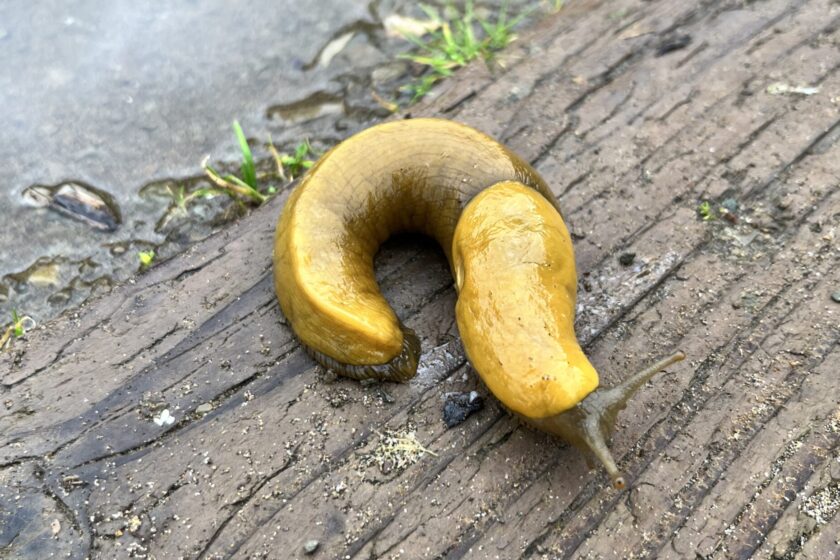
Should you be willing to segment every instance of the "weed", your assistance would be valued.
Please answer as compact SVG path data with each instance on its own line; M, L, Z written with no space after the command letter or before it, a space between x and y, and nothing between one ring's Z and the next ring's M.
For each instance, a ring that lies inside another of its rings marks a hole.
M414 103L422 99L443 76L431 74L429 75L423 76L411 83L404 85L399 88L401 91L410 95L410 103Z
M715 219L714 211L712 208L710 201L707 200L700 203L697 208L697 212L700 218L704 221L709 221Z
M233 129L238 141L242 157L240 168L241 177L232 174L222 175L208 164L209 157L202 163L205 172L212 182L229 195L238 200L242 200L260 205L266 201L268 197L259 190L257 181L256 170L252 154L246 138L238 121L233 121Z
M464 66L476 58L481 57L489 61L495 52L507 47L515 38L513 28L533 11L527 10L512 19L508 18L507 3L503 2L498 13L492 22L488 19L475 17L472 0L467 0L463 13L458 13L451 19L443 21L437 11L432 7L420 5L429 18L440 23L440 29L431 33L427 41L415 36L406 36L418 48L418 52L400 55L401 57L428 68L427 73L411 83L402 86L399 90L411 96L411 103L415 102L425 96L438 81L451 75L455 70Z
M284 180L290 181L304 172L313 166L315 161L308 157L312 155L316 155L308 140L305 140L298 144L292 154L279 153L272 143L269 144L269 148L275 159L279 176Z
M154 250L150 250L146 251L142 251L138 252L138 256L141 266L145 268L151 265L155 258L155 254Z
M495 23L491 23L487 20L479 19L478 21L485 33L486 52L483 53L486 58L491 57L494 51L502 50L510 44L516 37L513 33L513 28L519 24L523 19L529 15L531 10L526 10L511 20L507 21L507 4L503 3L501 7Z
M243 182L254 190L258 189L255 166L252 153L240 124L235 120L233 123L233 128L239 144L242 155L241 173Z
M12 313L13 325L12 323L13 335L18 338L21 337L25 334L25 328L23 324L23 320L18 314L17 310L13 310Z
M184 185L179 185L175 188L169 185L168 190L173 201L178 208L183 211L186 211L187 205L196 198L211 198L216 195L223 194L223 190L212 188L199 188L187 193Z
M30 317L26 315L22 316L18 314L17 310L12 310L12 323L6 327L2 335L0 335L0 350L4 349L10 342L12 337L17 338L23 337L27 331L35 327L35 321Z
M202 165L208 177L218 188L198 189L186 195L182 186L177 192L170 191L177 205L183 209L191 199L198 197L209 197L224 193L241 202L249 202L260 205L278 190L273 184L260 189L260 180L276 177L273 173L259 175L256 170L254 159L246 138L238 122L234 120L233 127L242 157L239 176L231 174L223 175L208 164L209 156L204 161ZM268 147L276 162L276 176L285 181L291 181L314 165L315 161L310 157L318 155L307 140L298 144L292 154L279 153L270 138Z

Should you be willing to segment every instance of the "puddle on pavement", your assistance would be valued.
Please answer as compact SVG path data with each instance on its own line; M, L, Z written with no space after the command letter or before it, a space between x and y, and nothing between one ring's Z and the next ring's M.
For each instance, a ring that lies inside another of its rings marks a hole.
M46 85L42 74L26 75L25 66L0 78L0 104L7 100L12 110L0 117L0 130L32 130L0 143L0 176L13 179L0 184L0 326L9 322L13 309L42 323L142 271L138 252L154 250L156 262L174 255L247 213L247 208L226 196L189 196L214 186L201 171L202 157L209 153L214 167L238 171L238 150L229 122L239 118L263 174L270 174L275 164L268 146L269 135L279 151L289 153L305 138L320 152L390 114L371 93L389 101L401 98L400 88L417 69L397 56L412 46L382 24L387 18L408 25L425 17L414 2L331 0L334 8L289 24L284 10L269 2L254 9L261 19L257 27L239 29L222 0L210 0L199 15L183 7L169 7L163 12L145 12L136 5L130 17L115 10L103 15L92 2L84 3L79 16L65 16L45 26L44 37L18 36L13 12L7 19L12 50L17 49L22 64L49 66ZM171 43L167 25L180 18L194 27L219 25L219 29L203 35L214 59L203 69L189 56L189 33ZM84 53L80 63L68 70L45 51L62 46L48 34L51 28L62 37L70 33L92 48ZM113 75L67 94L87 64L105 66ZM143 35L122 42L117 16L138 21ZM93 15L109 16L114 27L97 36ZM13 109L29 105L40 120L28 122ZM113 42L117 49L133 48L125 58L106 59ZM284 36L283 30L302 26L306 32ZM98 128L88 132L85 118L95 121ZM511 11L534 2L511 2Z
M333 94L323 91L318 91L307 97L290 103L270 106L266 112L268 118L278 118L288 123L299 123L313 120L327 116L345 115L345 109L344 98L339 94Z
M105 191L80 182L69 181L55 186L35 185L26 188L22 194L23 199L33 206L50 208L61 214L80 221L94 228L110 232L115 231L122 221L119 207L113 197Z

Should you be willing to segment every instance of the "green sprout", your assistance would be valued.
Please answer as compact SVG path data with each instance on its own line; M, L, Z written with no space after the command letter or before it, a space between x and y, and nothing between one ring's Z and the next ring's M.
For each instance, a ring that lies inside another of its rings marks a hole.
M714 219L714 212L711 205L710 201L704 201L699 204L697 210L698 214L703 221L709 221Z
M260 205L268 199L258 188L256 170L252 154L246 138L238 121L233 121L233 128L241 151L242 161L240 168L241 177L231 174L223 175L210 166L206 158L203 164L204 169L209 179L233 198Z
M258 190L256 171L252 153L240 124L235 120L233 123L233 128L239 144L242 155L242 162L240 168L243 182L254 190Z
M12 331L13 335L17 338L22 337L25 333L25 328L23 324L23 320L18 314L17 310L12 310L12 320L13 318Z
M482 54L487 58L491 57L494 51L502 50L515 40L516 36L513 33L513 28L529 15L531 10L527 10L509 21L507 18L507 3L503 2L495 23L490 23L489 21L481 19L478 20L486 35L485 41L486 46Z
M307 156L316 155L308 140L305 140L296 146L293 154L282 154L278 153L272 143L271 148L277 162L278 174L283 180L292 180L313 166L315 162ZM286 170L289 174L287 179Z
M465 66L474 59L481 57L489 61L495 52L507 47L515 38L513 30L532 10L528 10L514 18L508 19L507 2L503 2L494 22L474 16L473 1L468 0L462 13L447 21L442 21L437 11L429 6L420 5L429 18L441 23L440 30L430 33L430 38L425 41L415 36L406 36L418 49L418 53L408 53L399 56L428 68L427 73L411 83L403 85L400 90L410 95L412 103L424 97L438 81L451 75L457 69ZM478 28L482 31L480 39L476 32Z
M187 193L185 185L178 185L176 189L171 186L167 187L174 204L181 210L185 212L189 203L198 198L211 198L224 192L220 189L204 187L196 189Z
M410 102L413 103L422 99L443 76L432 74L420 78L411 83L403 85L399 89L403 92L409 94L411 97Z
M231 174L223 175L209 165L207 158L202 164L207 175L218 188L197 189L187 195L182 187L176 192L170 190L177 205L183 209L191 199L198 197L209 197L224 193L241 202L248 202L260 205L278 191L273 184L260 189L260 180L278 177L284 181L290 181L312 167L316 161L310 157L318 155L307 140L298 144L292 154L279 153L269 136L268 148L276 162L276 173L268 173L258 174L252 153L241 127L235 120L233 126L242 157L239 176Z
M154 250L150 250L146 251L142 251L138 252L138 256L141 266L145 268L151 265L155 258L155 254Z
M24 336L28 330L35 327L35 321L30 317L26 315L20 316L16 310L12 310L12 321L11 325L8 325L0 336L0 350L5 349L10 342L12 338L20 338Z

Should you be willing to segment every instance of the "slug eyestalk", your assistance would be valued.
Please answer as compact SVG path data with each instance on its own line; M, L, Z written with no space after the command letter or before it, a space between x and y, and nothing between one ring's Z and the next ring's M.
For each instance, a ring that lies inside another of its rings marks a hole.
M608 440L614 429L618 413L625 408L630 398L655 374L684 359L686 354L679 351L636 373L619 385L611 388L599 387L582 400L578 405L571 409L556 415L540 419L524 418L525 421L540 429L559 436L582 450L591 454L602 464L609 475L615 488L620 490L626 487L625 479L619 470L607 444Z

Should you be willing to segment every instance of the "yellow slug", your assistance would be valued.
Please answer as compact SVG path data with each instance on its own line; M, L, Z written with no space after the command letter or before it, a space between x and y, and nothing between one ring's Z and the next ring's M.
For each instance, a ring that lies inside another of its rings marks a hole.
M319 363L355 379L373 378L404 381L415 375L421 348L417 336L400 322L378 289L373 270L373 258L381 243L395 232L412 231L429 234L441 244L455 276L458 293L456 317L465 350L477 373L502 404L529 424L558 435L597 456L619 488L625 484L605 444L617 415L628 399L651 375L684 357L679 352L611 389L598 388L598 376L575 337L574 324L577 279L571 240L556 201L543 179L524 161L495 140L467 126L440 119L412 119L380 124L357 134L326 153L297 186L284 207L275 233L274 258L275 289L282 309L299 339Z

